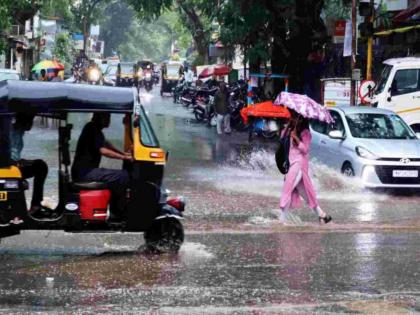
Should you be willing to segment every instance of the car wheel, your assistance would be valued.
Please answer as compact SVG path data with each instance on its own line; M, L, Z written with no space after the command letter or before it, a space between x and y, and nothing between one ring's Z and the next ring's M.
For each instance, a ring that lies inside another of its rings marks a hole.
M353 168L351 164L351 163L348 162L344 164L342 168L342 174L343 174L348 177L354 177L355 175L354 169Z

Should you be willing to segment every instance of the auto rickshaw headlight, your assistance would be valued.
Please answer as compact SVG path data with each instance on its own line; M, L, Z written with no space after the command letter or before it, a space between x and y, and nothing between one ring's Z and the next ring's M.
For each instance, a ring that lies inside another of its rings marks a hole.
M6 180L6 182L4 184L4 188L7 189L17 189L19 188L19 184L18 180Z

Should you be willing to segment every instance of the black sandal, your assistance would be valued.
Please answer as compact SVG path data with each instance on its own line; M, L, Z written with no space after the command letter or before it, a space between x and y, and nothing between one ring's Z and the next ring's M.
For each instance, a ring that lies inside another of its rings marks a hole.
M325 224L330 223L328 222L332 221L332 217L329 215L324 216L326 217L319 217L319 222L321 223L323 222Z

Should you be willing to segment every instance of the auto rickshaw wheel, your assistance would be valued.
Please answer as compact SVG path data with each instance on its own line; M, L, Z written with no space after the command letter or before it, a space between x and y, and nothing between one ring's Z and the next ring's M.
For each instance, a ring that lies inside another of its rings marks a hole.
M182 225L180 221L174 218L165 218L153 222L152 226L144 233L144 237L147 249L152 252L163 253L171 253L178 252L184 240L184 230Z

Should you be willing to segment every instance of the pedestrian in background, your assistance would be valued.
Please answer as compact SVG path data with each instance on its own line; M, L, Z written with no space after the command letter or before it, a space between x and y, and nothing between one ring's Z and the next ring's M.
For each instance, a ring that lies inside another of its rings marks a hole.
M215 112L217 115L217 133L222 135L223 131L227 134L231 133L230 121L229 106L229 94L225 82L220 82L219 86L219 90L216 92L214 101L215 107Z
M58 69L54 69L54 77L50 80L53 82L62 82L62 80L59 74L59 70Z
M44 82L48 81L48 79L47 74L45 69L41 69L39 78L37 79L40 81L44 81Z
M312 138L309 127L309 120L291 110L292 114L291 120L281 135L286 136L290 134L290 143L289 158L290 166L285 178L280 204L280 219L281 223L287 223L287 213L290 208L299 208L302 197L313 211L317 214L320 222L327 223L333 219L320 208L312 181L309 175L309 151Z

